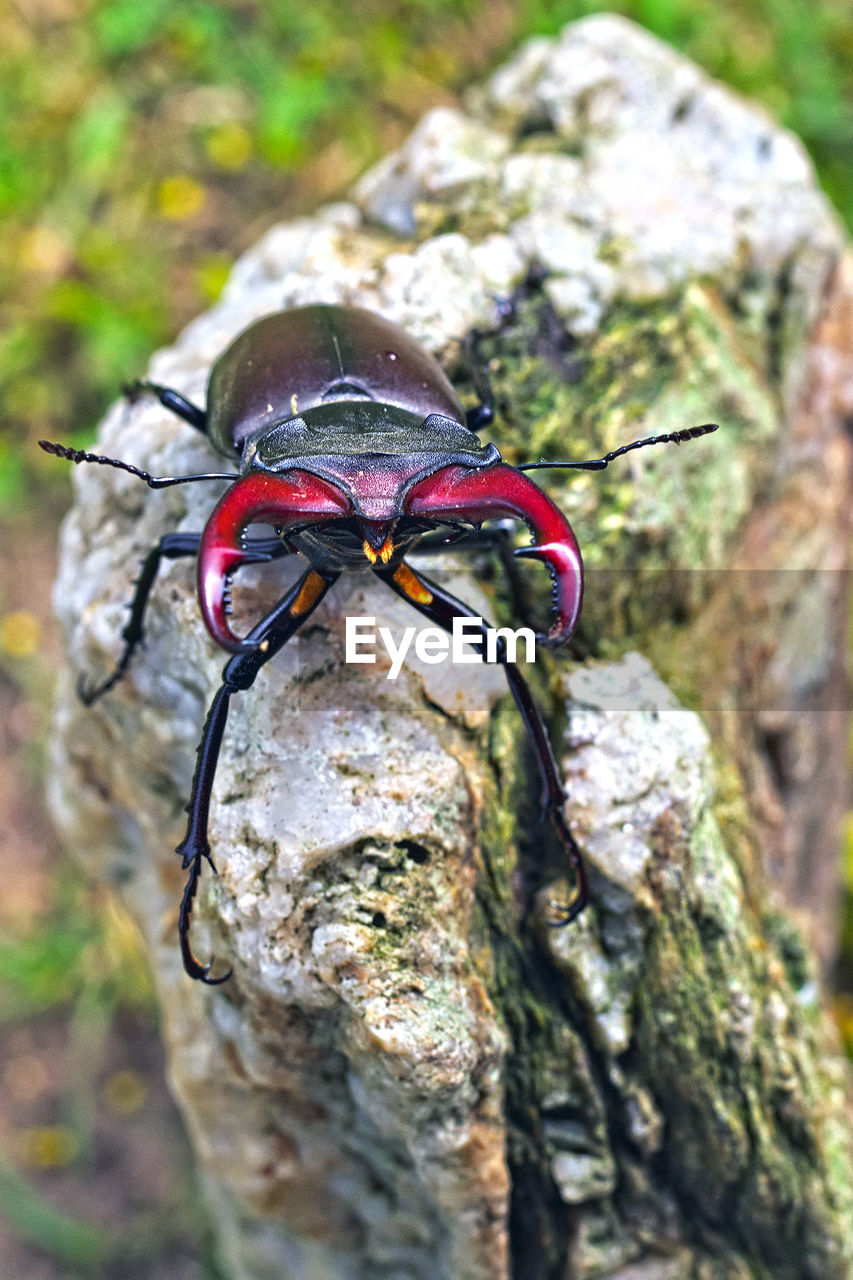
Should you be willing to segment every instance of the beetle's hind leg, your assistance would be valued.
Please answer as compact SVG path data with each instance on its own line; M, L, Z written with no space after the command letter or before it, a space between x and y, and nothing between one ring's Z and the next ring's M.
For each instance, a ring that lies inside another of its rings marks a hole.
M163 559L175 559L198 554L201 533L174 533L165 535L151 549L143 561L130 606L130 618L120 634L125 645L115 667L108 677L100 683L89 682L82 676L78 679L77 694L86 706L91 705L114 687L125 673L136 649L144 640L144 619L151 592ZM253 540L250 545L253 560L268 560L289 554L289 549L277 538Z
M543 816L547 815L562 845L575 876L575 893L570 901L557 909L559 925L567 924L583 910L589 899L586 871L581 853L563 813L566 798L544 720L518 667L508 659L502 637L497 636L496 657L504 669L510 689L524 723L536 759L542 785ZM431 580L417 573L404 561L394 568L375 571L392 589L425 616L451 633L455 618L473 618L470 609ZM473 637L471 642L483 650L487 629L481 624L481 638Z
M462 341L461 345L478 400L477 404L466 412L466 424L472 431L478 431L492 423L495 416L494 396L487 364L482 352L481 345L484 339L500 333L503 327L514 318L517 306L517 295L493 299L497 315L497 324L492 328L487 330L476 328L470 331Z
M136 379L124 386L123 393L130 403L134 404L144 395L149 394L157 398L163 406L194 427L206 434L207 430L207 412L195 405L174 389L142 379Z
M477 404L466 412L466 425L473 431L478 431L491 424L494 419L494 398L488 368L479 351L480 333L476 331L469 335L463 344L478 400Z
M481 341L488 335L483 331L475 329L470 332L462 342L462 347L477 397L478 403L472 408L466 411L466 424L473 431L479 431L493 422L495 414L494 407L494 396L487 364L481 352Z

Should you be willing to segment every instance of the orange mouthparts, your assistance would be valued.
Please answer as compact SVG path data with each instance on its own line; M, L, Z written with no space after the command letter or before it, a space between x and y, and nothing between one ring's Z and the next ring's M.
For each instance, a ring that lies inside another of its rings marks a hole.
M387 564L394 552L394 546L390 534L378 552L373 549L366 538L363 542L363 552L371 564L375 564L379 560Z

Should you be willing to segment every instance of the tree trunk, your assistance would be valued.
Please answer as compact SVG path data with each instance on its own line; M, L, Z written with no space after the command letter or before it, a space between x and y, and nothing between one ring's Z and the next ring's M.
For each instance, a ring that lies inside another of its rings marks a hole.
M589 861L593 903L572 926L551 928L552 905L572 891L537 811L536 773L499 669L407 662L401 674L344 662L344 618L358 613L398 630L418 620L368 573L345 575L302 632L233 703L216 784L210 831L218 878L206 871L194 916L193 947L235 971L221 988L192 983L182 974L175 919L185 876L172 852L181 835L199 732L223 663L200 624L190 562L169 562L154 591L145 639L122 682L88 710L71 693L77 671L105 674L116 660L133 567L165 531L202 529L215 485L151 493L127 474L81 467L56 590L72 666L58 702L53 807L72 847L95 873L113 881L142 926L160 994L172 1082L198 1155L233 1280L521 1280L842 1279L853 1265L853 1185L845 1064L821 1003L818 964L834 954L839 820L847 795L845 666L850 450L844 418L853 411L853 289L841 265L841 235L795 139L623 19L597 16L530 44L469 100L469 114L438 109L341 204L272 231L237 264L222 302L154 360L150 376L200 402L211 360L257 315L309 301L350 301L398 320L464 380L458 340L480 329L500 410L492 435L507 461L596 457L636 437L715 420L721 431L685 446L636 451L601 474L539 473L579 533L589 572L578 659L541 653L531 679L551 721L569 797L566 813ZM152 402L108 414L98 449L163 474L218 469L205 439ZM427 567L484 616L509 621L502 585L485 560L443 568ZM265 613L295 573L285 562L241 573L236 628Z

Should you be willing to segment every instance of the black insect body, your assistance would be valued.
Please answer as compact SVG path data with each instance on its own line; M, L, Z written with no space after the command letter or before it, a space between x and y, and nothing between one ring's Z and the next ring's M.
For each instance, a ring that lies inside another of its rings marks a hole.
M553 647L567 642L578 622L583 586L581 555L574 535L562 512L523 472L548 466L600 470L624 452L651 444L687 441L717 429L714 423L636 441L599 459L582 462L542 462L513 467L503 462L494 444L483 444L476 433L494 417L487 379L479 372L480 404L466 412L439 364L397 326L363 309L318 304L269 315L242 332L212 366L204 411L170 388L147 382L134 383L129 395L149 394L205 435L234 471L158 478L124 462L42 441L42 449L75 462L91 462L128 470L156 488L208 479L233 480L199 534L166 534L145 558L123 634L124 648L115 670L100 686L81 687L81 698L90 704L117 684L142 638L145 608L162 559L196 555L201 613L213 640L232 653L204 726L192 790L186 836L177 850L188 873L178 919L184 967L190 976L212 985L226 980L195 959L189 940L190 915L204 859L212 863L207 833L212 787L231 696L250 687L261 669L309 617L341 572L370 571L431 621L450 631L455 619L471 617L465 605L406 563L407 551L494 547L511 566L504 528L480 528L485 520L523 520L534 543L511 554L543 560L554 582L551 629L538 640ZM574 918L588 901L582 855L563 816L565 797L544 723L521 674L499 640L497 654L531 740L543 785L543 805L575 871L575 897L560 912L563 924ZM304 557L308 567L275 607L241 638L230 627L230 579L241 566L294 554ZM274 526L277 537L248 540L245 531L256 521Z

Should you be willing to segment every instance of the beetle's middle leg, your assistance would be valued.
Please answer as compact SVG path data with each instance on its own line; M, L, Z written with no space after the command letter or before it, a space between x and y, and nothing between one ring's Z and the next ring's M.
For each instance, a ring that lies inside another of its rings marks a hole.
M563 809L566 798L544 720L518 667L508 659L502 637L497 636L496 655L504 669L510 689L520 713L534 751L541 778L543 811L550 819L564 849L575 875L575 894L569 903L559 909L560 924L567 924L585 908L589 898L585 867L580 850L564 817ZM375 571L393 590L429 619L448 631L452 631L454 618L472 619L471 611L460 601L429 579L416 572L403 560L395 567ZM484 650L487 628L481 624L481 638L473 637L472 643Z
M198 533L175 533L165 535L151 549L143 561L130 606L130 617L121 634L125 646L115 667L109 676L99 684L88 683L83 675L78 679L77 692L84 705L91 705L115 686L124 674L136 649L143 639L145 613L153 586L163 559L174 559L197 554L202 534ZM253 560L270 560L290 553L290 549L277 538L254 539L250 544Z
M231 971L217 978L209 977L212 961L203 966L192 953L189 938L192 905L197 891L203 859L213 866L208 838L208 817L217 763L225 729L231 696L252 686L260 670L282 647L311 614L339 575L309 569L293 585L274 609L255 626L245 639L255 647L230 659L223 671L223 681L211 704L198 748L196 768L188 810L189 817L186 835L175 851L182 857L182 865L189 873L179 912L179 936L184 968L189 976L211 985L217 985L226 980Z

